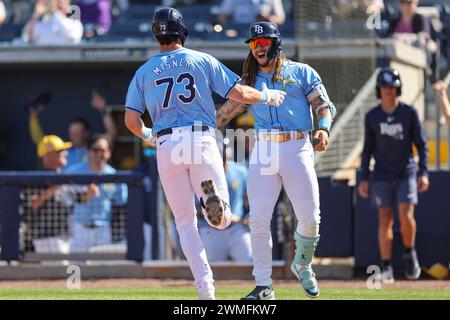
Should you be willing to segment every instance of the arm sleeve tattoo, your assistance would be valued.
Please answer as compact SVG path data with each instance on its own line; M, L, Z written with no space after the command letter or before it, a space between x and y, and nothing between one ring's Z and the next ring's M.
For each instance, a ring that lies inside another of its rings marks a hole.
M336 109L334 105L329 98L325 88L322 83L308 95L308 99L312 106L315 111L316 115L320 118L326 117L329 113L331 115L331 119L335 118L336 113Z
M233 118L246 111L248 106L246 104L242 104L236 101L231 100L227 100L219 109L216 114L216 123L218 128L227 125Z

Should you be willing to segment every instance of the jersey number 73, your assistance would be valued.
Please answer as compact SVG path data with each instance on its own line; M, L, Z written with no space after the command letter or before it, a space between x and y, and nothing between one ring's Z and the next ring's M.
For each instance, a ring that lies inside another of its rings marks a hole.
M188 104L192 102L196 95L195 84L195 80L193 76L189 73L181 73L177 78L175 83L184 85L184 90L189 92L187 94L178 94L177 97L183 104ZM168 108L172 93L175 81L174 77L167 77L169 78L164 78L156 80L155 82L157 86L166 84L166 87L162 109Z

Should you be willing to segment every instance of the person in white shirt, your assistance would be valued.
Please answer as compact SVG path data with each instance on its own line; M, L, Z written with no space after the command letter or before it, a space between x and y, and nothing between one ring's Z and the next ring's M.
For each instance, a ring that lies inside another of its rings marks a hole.
M6 9L4 3L0 0L0 25L1 25L5 22L6 18Z
M36 0L34 12L31 18L24 27L24 37L26 41L32 44L43 45L64 45L79 44L83 34L83 26L81 22L74 17L67 17L70 7L70 0Z

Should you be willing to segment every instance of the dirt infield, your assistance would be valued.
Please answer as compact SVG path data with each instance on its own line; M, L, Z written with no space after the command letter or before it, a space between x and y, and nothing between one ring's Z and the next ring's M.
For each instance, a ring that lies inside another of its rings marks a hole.
M189 280L175 280L169 279L165 280L153 279L107 279L103 280L82 280L82 286L85 288L107 288L148 287L175 287L190 286L194 283ZM435 289L450 290L450 280L443 281L431 280L407 281L403 280L399 280L392 284L383 284L383 287L388 288L411 289ZM25 281L0 281L0 288L63 288L67 285L65 280L29 280ZM319 280L321 288L366 288L366 281L362 280L345 281L327 280ZM220 280L215 282L216 287L250 287L254 286L254 281L230 280ZM274 282L274 287L294 287L298 286L298 282L294 280L279 280Z

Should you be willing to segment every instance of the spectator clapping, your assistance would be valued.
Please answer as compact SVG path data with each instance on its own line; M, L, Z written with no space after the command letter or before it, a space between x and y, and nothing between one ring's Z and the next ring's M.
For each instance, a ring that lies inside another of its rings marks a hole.
M67 12L69 12L70 4L70 0L37 0L33 14L31 18L24 27L24 37L27 42L38 45L74 45L80 43L83 33L83 27L80 21L75 18L71 18L67 17Z

